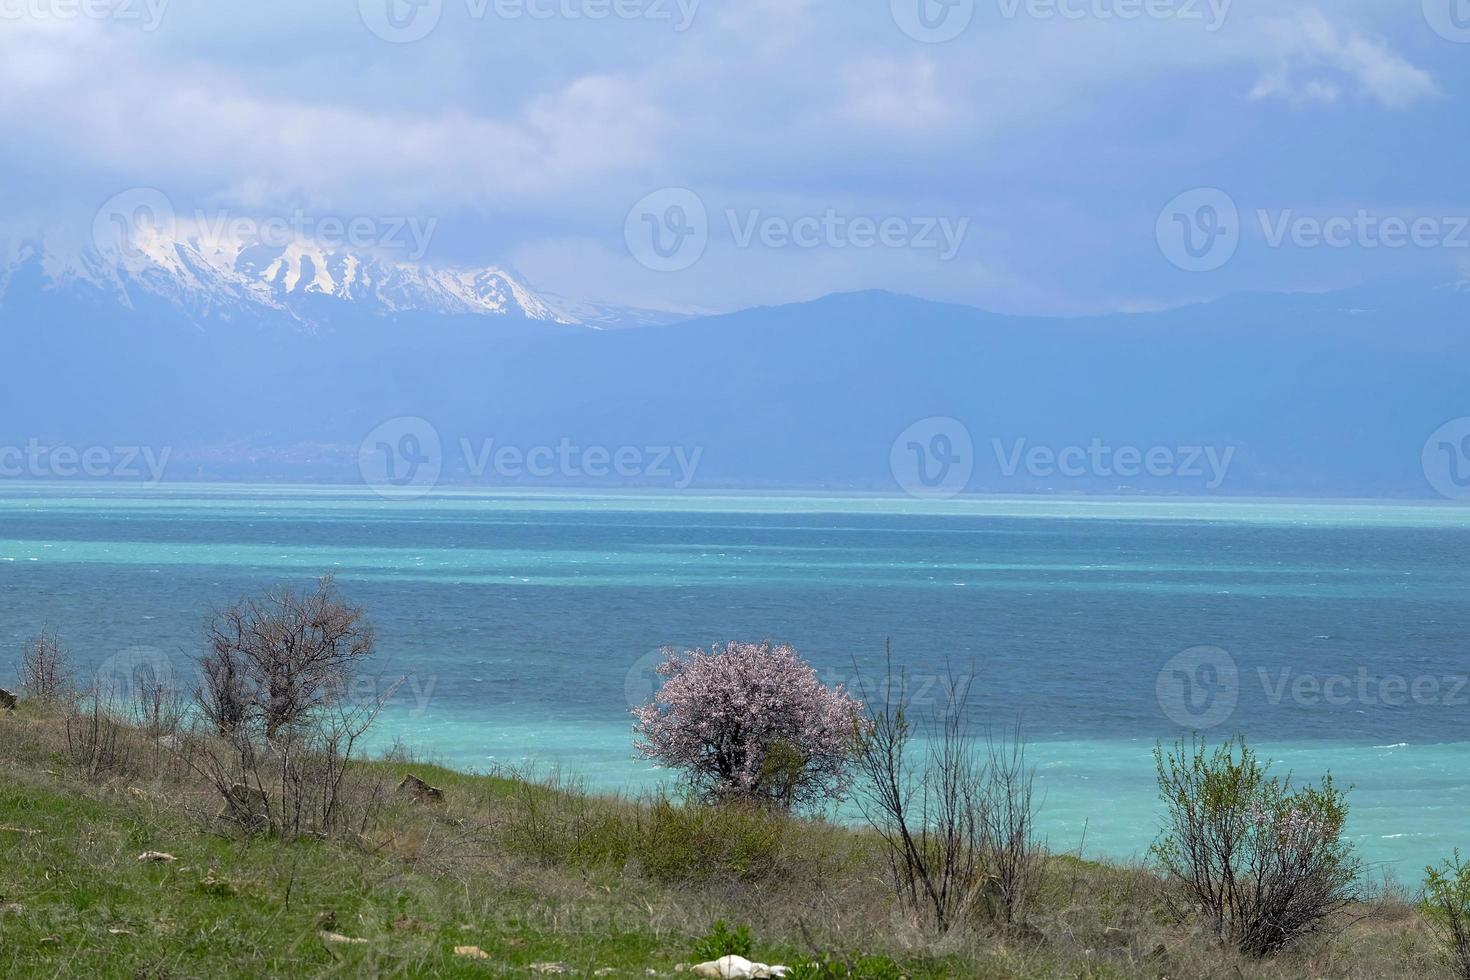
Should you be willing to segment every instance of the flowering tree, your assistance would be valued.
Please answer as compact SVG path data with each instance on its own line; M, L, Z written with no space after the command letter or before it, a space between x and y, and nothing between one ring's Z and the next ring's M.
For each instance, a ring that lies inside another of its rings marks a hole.
M791 808L808 806L840 795L845 789L863 705L846 694L841 686L827 688L791 646L766 644L735 643L682 653L668 648L657 671L666 681L651 703L634 709L636 746L640 756L683 771L692 786L708 798L748 800Z

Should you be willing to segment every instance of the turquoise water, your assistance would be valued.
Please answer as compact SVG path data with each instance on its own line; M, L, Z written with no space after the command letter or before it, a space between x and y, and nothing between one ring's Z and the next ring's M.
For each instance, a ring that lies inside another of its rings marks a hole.
M1384 504L1032 499L919 502L871 497L448 493L411 501L340 488L0 484L0 643L10 652L42 627L58 629L81 660L114 681L144 662L186 675L210 609L273 583L303 583L329 570L378 625L380 684L408 673L376 730L379 746L399 737L428 756L467 769L502 763L556 765L598 788L639 788L663 777L631 758L628 707L650 693L658 647L767 637L795 644L829 682L879 684L884 639L913 676L920 701L942 704L946 667L973 677L973 708L984 723L1024 725L1044 796L1043 825L1053 847L1118 858L1141 856L1159 826L1150 749L1201 726L1213 737L1243 731L1283 768L1305 775L1329 769L1353 789L1350 831L1375 866L1414 882L1422 865L1469 844L1470 509Z

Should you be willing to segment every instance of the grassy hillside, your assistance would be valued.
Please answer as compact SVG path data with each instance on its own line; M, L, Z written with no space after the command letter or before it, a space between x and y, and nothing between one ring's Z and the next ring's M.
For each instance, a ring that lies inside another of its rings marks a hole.
M1159 881L1148 872L1053 856L1025 927L1007 931L979 928L940 939L905 920L889 891L883 854L872 835L847 829L702 806L591 797L552 781L465 775L401 759L361 764L354 773L353 832L329 840L253 837L218 819L219 797L170 750L134 728L123 731L109 772L90 778L75 763L64 715L23 704L17 712L0 711L0 976L178 977L435 976L676 976L706 956L699 944L719 920L751 928L753 959L782 964L830 963L797 975L894 977L1367 977L1445 975L1434 943L1413 907L1388 899L1350 909L1328 934L1273 960L1252 962L1223 951L1165 909ZM442 801L420 802L393 792L410 771L445 791ZM169 853L174 861L139 861L148 850Z

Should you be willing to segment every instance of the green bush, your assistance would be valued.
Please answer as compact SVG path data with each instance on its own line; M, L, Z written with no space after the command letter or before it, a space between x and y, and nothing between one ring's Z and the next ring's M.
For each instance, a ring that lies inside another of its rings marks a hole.
M698 940L693 947L693 954L698 961L712 961L727 955L735 955L750 958L753 946L748 925L742 925L731 931L724 921L717 921L712 931L706 936Z
M793 824L790 818L764 808L733 803L715 804L691 800L680 803L659 796L649 806L639 808L633 853L643 874L660 882L677 882L722 878L751 882L773 880L791 873L784 859Z
M645 877L665 884L715 880L763 882L792 876L790 838L800 830L795 820L781 811L736 803L708 803L692 798L682 801L661 793L643 801L612 806L582 793L580 785L555 776L518 782L497 807L496 835L501 845L545 865L619 869L630 866ZM803 857L808 866L814 858L809 853Z
M1347 812L1344 792L1337 791L1329 774L1318 785L1292 789L1290 781L1267 776L1267 768L1241 738L1225 743L1209 753L1198 737L1187 746L1180 742L1167 756L1161 746L1155 749L1158 783L1167 811L1166 828L1151 852L1165 876L1201 909L1218 937L1250 956L1265 956L1322 927L1329 916L1352 901L1361 864L1342 835Z
M502 845L548 866L571 865L582 867L618 867L626 863L630 852L631 821L618 808L601 805L583 792L581 785L554 774L540 779L527 778L515 783L499 826Z
M1452 860L1447 860L1439 868L1427 867L1422 910L1444 947L1445 955L1456 975L1464 980L1470 980L1470 864L1462 862L1460 853L1457 849Z

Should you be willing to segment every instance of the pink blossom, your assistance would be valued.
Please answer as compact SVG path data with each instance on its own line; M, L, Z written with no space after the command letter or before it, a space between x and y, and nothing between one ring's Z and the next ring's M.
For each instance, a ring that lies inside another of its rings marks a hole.
M696 790L713 799L742 799L791 806L808 806L838 797L845 791L852 748L863 705L838 687L825 687L792 647L766 644L735 643L682 653L667 648L657 672L666 680L650 704L634 709L636 746L640 756L682 771Z

